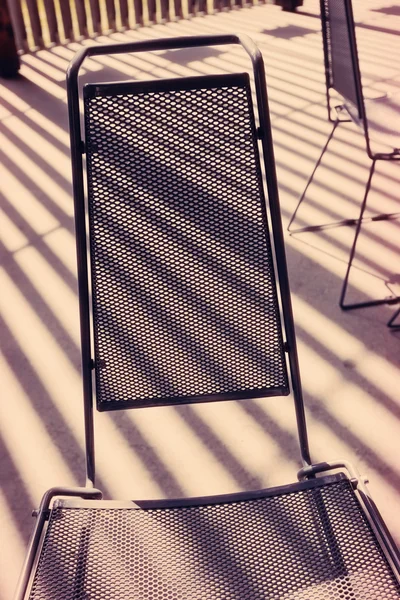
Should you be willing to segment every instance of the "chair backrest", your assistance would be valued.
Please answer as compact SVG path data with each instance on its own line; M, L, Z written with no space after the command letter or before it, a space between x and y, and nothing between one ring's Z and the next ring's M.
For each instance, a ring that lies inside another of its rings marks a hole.
M95 374L97 405L99 411L150 406L289 395L291 381L302 463L311 464L305 418L279 202L264 66L261 53L248 37L230 34L156 39L108 45L97 44L83 48L72 61L67 73L77 254L86 450L87 479L95 483L93 396L93 369ZM239 44L252 62L253 82L247 73L178 78L169 80L90 84L84 88L84 136L80 116L79 71L85 59L91 56L226 45ZM84 157L86 153L87 187L84 183ZM255 91L256 114L251 99Z
M247 73L153 81L86 85L84 95L96 388L98 410L289 394L289 387L273 260L249 78Z
M362 92L362 88L356 41L354 20L351 0L320 0L322 28L323 37L327 87L334 89L357 108L359 118L363 120L365 113Z

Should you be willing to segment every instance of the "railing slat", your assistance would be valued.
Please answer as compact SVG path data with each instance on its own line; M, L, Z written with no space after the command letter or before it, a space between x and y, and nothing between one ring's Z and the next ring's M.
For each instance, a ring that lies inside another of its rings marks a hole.
M93 32L96 33L100 34L102 32L101 25L101 17L99 4L98 0L90 0L91 15L93 27Z
M198 11L201 13L207 14L208 11L207 6L207 0L199 0L198 7Z
M168 21L170 20L169 1L170 0L160 0L161 10L161 16L163 20Z
M17 45L18 49L27 52L35 48L30 48L32 41L36 47L44 48L43 34L44 30L46 46L49 42L56 44L60 42L60 34L63 28L66 40L74 40L74 32L85 38L92 34L102 34L121 26L127 28L135 24L140 26L144 24L144 6L146 1L146 11L150 22L169 21L173 15L182 20L187 13L191 16L198 14L206 14L210 11L217 12L254 4L254 0L187 0L187 8L183 8L182 0L163 0L6 0L9 6ZM72 20L76 10L77 24ZM257 0L262 3L269 0ZM61 13L62 29L61 25L59 10Z
M156 1L154 0L147 0L148 14L149 20L150 22L155 23L157 19L156 18Z
M175 16L178 18L183 18L183 13L182 4L181 0L174 0L174 4Z
M64 33L65 38L69 40L73 40L74 38L72 19L71 11L70 9L69 0L60 0L60 7L63 25Z
M119 0L120 11L121 19L121 23L123 27L129 28L129 12L127 0Z
M220 11L222 7L222 0L213 0L213 5L214 11Z
M43 48L44 46L42 31L38 9L37 0L26 0L26 4L28 11L34 42L37 47Z
M75 0L75 3L78 21L79 33L81 36L88 37L87 17L85 4L84 0Z
M134 0L135 21L137 25L143 25L143 5L142 0Z
M116 27L116 12L114 2L114 0L106 0L106 8L108 24L109 29L115 31Z
M58 25L54 3L54 0L44 0L44 4L49 32L50 40L53 43L58 44L60 40L59 37Z
M17 48L25 52L29 52L29 48L27 40L27 34L21 8L21 0L9 0L8 5L13 27Z

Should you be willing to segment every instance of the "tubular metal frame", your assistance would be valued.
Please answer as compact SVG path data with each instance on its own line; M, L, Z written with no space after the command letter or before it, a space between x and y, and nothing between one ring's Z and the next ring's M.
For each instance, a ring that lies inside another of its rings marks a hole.
M91 335L89 297L85 210L85 197L83 179L83 155L85 150L79 113L79 91L78 86L79 70L85 59L91 56L209 46L235 44L241 45L247 52L251 60L254 73L259 123L259 135L261 141L268 196L268 206L271 217L271 224L276 265L286 339L285 346L289 361L302 461L304 465L311 464L307 433L292 309L281 218L268 104L264 65L261 53L255 45L247 36L227 35L205 36L161 39L137 42L86 47L79 52L71 63L67 73L67 86L70 126L73 187L75 212L78 274L78 283L80 302L80 325L82 344L81 357L82 363L86 450L87 485L95 486L95 469L92 372L94 363L91 352Z
M320 155L287 227L288 231L292 234L314 231L319 231L337 226L356 226L354 238L350 253L348 264L340 295L339 305L342 310L349 310L385 304L395 304L400 301L400 297L390 297L366 302L350 303L345 303L349 276L356 251L356 247L363 221L374 221L391 220L399 217L400 213L381 214L367 219L363 218L375 168L375 164L378 160L391 161L400 161L400 151L396 149L391 153L374 153L371 146L368 121L363 94L355 30L354 18L351 0L343 0L346 14L347 28L351 50L352 68L356 93L359 125L363 129L367 155L372 161L365 192L358 218L348 219L320 225L307 226L295 229L291 227L296 218L300 206L319 166L338 125L343 122L352 122L352 118L342 118L343 113L347 110L345 105L335 106L336 113L336 119L332 119L332 111L330 90L335 88L331 67L329 37L330 22L325 0L320 0L326 88L326 93L328 116L329 121L333 123L333 128L325 145Z
M345 460L339 459L339 460L314 464L308 467L302 468L298 473L298 480L302 481L307 478L312 477L316 475L338 470L342 472L343 468L347 471L349 479L366 516L368 519L386 556L389 560L394 570L397 579L400 584L400 550L396 545L380 513L367 488L368 480L365 476L360 475L358 471L352 464Z
M313 489L318 493L318 489L329 483L341 478L349 479L359 504L375 535L381 549L388 562L397 581L400 586L400 553L366 486L368 481L365 477L361 477L355 468L347 461L337 460L333 461L306 465L298 473L298 483L258 491L192 498L164 500L124 501L102 500L102 491L92 488L68 488L60 487L52 488L44 494L38 510L32 513L37 518L28 547L27 555L23 567L15 595L13 600L24 600L32 578L33 569L44 540L46 525L52 509L52 502L57 498L71 498L71 500L56 500L55 506L59 505L74 509L95 508L115 509L124 508L139 508L144 509L182 507L196 505L219 504L266 497L275 497L280 495L302 490ZM322 518L326 516L325 508L322 503L318 508ZM334 470L336 474L328 474ZM343 474L343 469L348 472ZM315 478L320 473L321 477Z
M33 511L32 516L36 516L36 523L29 542L26 556L15 594L15 600L23 600L28 586L38 550L41 544L44 529L49 516L50 507L52 500L56 497L71 497L89 499L102 499L102 492L94 488L78 488L56 487L50 489L45 493L37 510Z

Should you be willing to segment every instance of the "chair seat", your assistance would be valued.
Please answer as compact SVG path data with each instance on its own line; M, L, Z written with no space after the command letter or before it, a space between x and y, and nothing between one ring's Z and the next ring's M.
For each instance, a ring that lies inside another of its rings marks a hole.
M121 503L106 501L59 500L54 504L43 544L41 557L29 596L30 600L106 600L207 600L251 600L262 599L313 600L400 599L400 589L364 515L349 481L344 475L340 474L258 492L180 501Z
M377 143L382 144L387 147L387 152L391 153L396 150L400 158L400 94L393 94L371 99L365 99L365 109L367 117L370 138ZM353 105L345 103L345 107L353 121L362 127L362 122L358 117L357 109Z

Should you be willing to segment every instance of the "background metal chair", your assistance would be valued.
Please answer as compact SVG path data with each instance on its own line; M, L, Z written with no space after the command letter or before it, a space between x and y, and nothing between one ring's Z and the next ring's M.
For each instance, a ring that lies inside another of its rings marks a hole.
M146 41L119 45L87 47L78 54L68 73L68 87L78 263L87 467L87 488L48 490L37 512L37 520L16 598L40 600L208 598L256 599L307 598L400 598L400 560L396 549L360 477L346 464L337 462L312 465L309 452L282 231L262 55L248 38L228 35ZM291 384L297 420L302 468L299 482L277 488L219 496L173 500L124 502L103 500L95 485L92 375L94 371L97 410L104 411L153 406L289 395ZM241 43L252 59L257 102L255 115L248 73L86 85L84 89L84 137L80 123L78 73L86 56ZM85 195L83 155L87 160L87 191Z
M340 307L345 310L398 302L400 298L392 296L381 299L355 303L345 303L346 295L351 267L355 256L357 241L359 236L376 163L378 161L400 161L400 96L386 96L370 100L364 100L358 56L353 12L351 0L320 0L326 84L326 94L329 120L333 123L333 128L288 225L288 229L292 234L310 231L318 231L334 225L357 225L339 301ZM338 222L320 225L315 225L298 228L293 227L296 217L317 169L339 124L350 121L356 123L364 132L367 155L372 161L365 191L358 218L342 220ZM400 213L377 214L367 220L378 221L398 218ZM331 89L344 99L344 103L338 106L332 107ZM374 144L383 144L389 149L385 152L373 150ZM332 117L334 110L336 114Z

